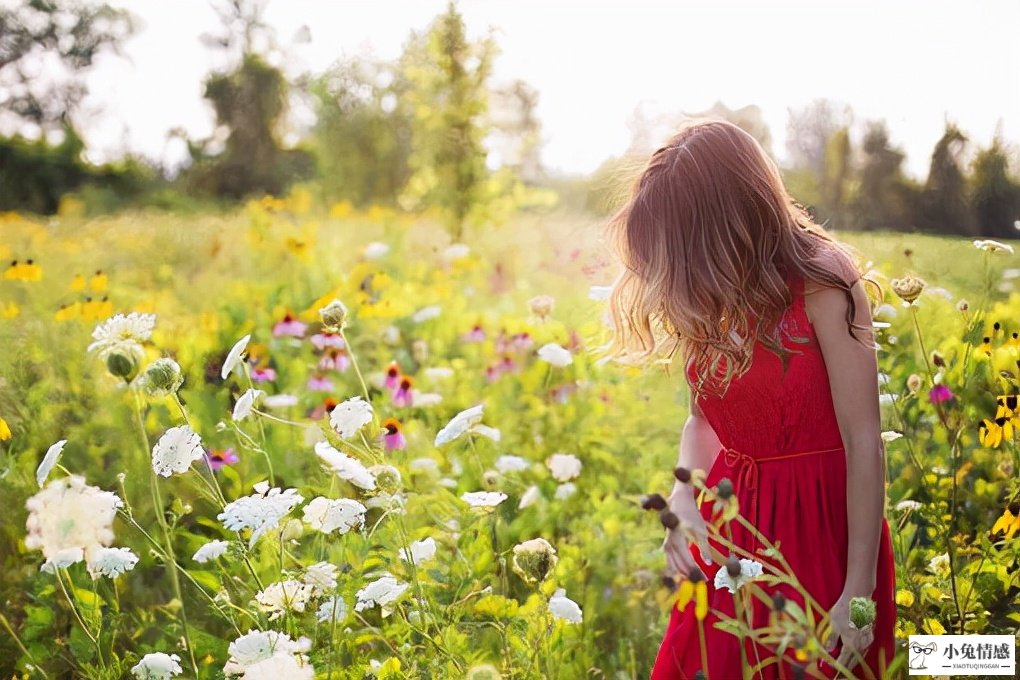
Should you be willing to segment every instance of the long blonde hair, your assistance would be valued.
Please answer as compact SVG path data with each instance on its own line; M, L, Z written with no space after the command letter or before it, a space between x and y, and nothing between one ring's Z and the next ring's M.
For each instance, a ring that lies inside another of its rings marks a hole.
M688 119L666 145L654 152L633 188L630 200L607 221L604 234L624 267L608 299L613 339L601 348L609 359L632 363L645 361L672 342L671 355L681 348L685 369L692 358L704 389L706 376L715 375L720 360L725 360L725 377L715 386L725 391L734 375L743 375L749 367L757 340L785 359L787 354L776 325L793 300L788 283L793 275L842 289L849 300L848 331L865 330L854 322L856 310L850 286L861 275L855 249L834 239L787 193L778 168L755 138L733 123L717 118L699 117ZM825 253L835 257L835 266L820 264L814 257Z

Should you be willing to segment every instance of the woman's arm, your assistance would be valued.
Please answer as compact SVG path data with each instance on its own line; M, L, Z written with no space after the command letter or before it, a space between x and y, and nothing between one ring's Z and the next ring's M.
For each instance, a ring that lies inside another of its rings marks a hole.
M846 453L847 481L848 559L843 598L858 596L870 597L876 585L876 566L885 501L884 446L881 435L877 364L869 301L859 276L850 275L846 279L853 280L852 293L855 304L855 322L868 330L854 329L854 334L866 343L849 336L845 318L849 306L844 291L827 286L806 294L806 305L825 360L835 412Z
M682 430L677 465L691 470L700 468L708 473L721 447L720 441L698 405L692 392L690 400L690 411ZM670 498L694 501L694 487L676 480Z

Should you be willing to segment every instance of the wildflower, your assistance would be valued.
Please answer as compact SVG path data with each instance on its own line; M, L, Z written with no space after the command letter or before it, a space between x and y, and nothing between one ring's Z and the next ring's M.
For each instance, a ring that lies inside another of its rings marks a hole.
M678 597L676 604L677 609L682 611L693 597L695 601L695 618L699 621L704 620L708 610L707 583L704 575L699 568L695 567L689 577L683 580L679 588Z
M563 500L573 495L577 489L576 485L572 482L567 482L558 485L554 494L554 498L558 500Z
M386 243L375 241L377 242L372 242L366 245L363 251L364 257L368 259L377 259L387 254L390 250L390 246Z
M213 449L206 452L206 459L211 470L216 472L228 465L232 465L240 462L240 458L233 448L225 449Z
M164 357L156 360L147 367L140 379L141 387L150 397L164 397L176 393L183 383L183 378L180 366L173 359Z
M424 539L415 541L410 544L409 549L401 548L399 552L402 559L406 561L412 562L417 565L426 560L433 558L436 552L436 545L435 541L431 536Z
M194 554L192 558L195 562L204 563L216 559L226 553L230 542L222 540L212 540L201 546Z
M101 270L97 270L93 276L89 279L89 286L92 292L97 293L105 292L108 288L109 278L107 274Z
M965 299L961 299L957 302L956 309L960 312L966 312L969 308L969 302Z
M411 407L413 404L413 392L412 388L413 382L410 376L403 375L396 390L392 392L392 397L394 405L399 406Z
M498 492L477 491L475 492L465 492L459 497L473 507L493 507L497 505L507 498L506 493Z
M223 364L221 371L221 377L225 380L235 368L241 364L242 358L248 346L251 336L249 333L235 343L229 352L226 359Z
M385 432L383 438L386 451L391 451L405 448L407 443L405 438L400 429L400 422L394 418L387 418L381 422L381 426Z
M361 427L373 421L373 409L371 403L364 400L359 396L354 396L341 403L330 411L330 423L332 427L343 440L352 437Z
M289 611L305 612L305 607L312 596L312 589L309 585L296 580L287 580L270 584L256 594L255 599L262 611L271 613L267 620L273 621Z
M902 433L894 431L883 431L881 434L881 439L886 443L894 441L902 437Z
M339 499L330 499L320 496L315 498L304 507L303 512L304 521L314 529L323 533L329 534L335 531L341 534L346 534L352 529L364 524L367 508L357 500L343 498Z
M554 298L547 295L540 295L531 298L528 302L531 313L544 321L549 315L554 305Z
M299 400L296 396L287 394L268 395L262 400L265 407L272 409L279 409L291 407L297 405Z
M557 367L564 367L573 363L572 354L566 349L556 343L547 343L540 348L537 352L538 357Z
M541 491L537 485L530 485L521 496L518 506L518 509L522 509L533 505L541 496Z
M334 595L325 599L320 605L316 613L316 620L321 623L341 623L345 621L348 615L348 609L345 601L340 595Z
M997 397L997 408L996 417L1016 417L1018 414L1018 400L1020 396L1014 394L1012 395L1002 395Z
M418 338L412 341L411 354L413 359L420 364L424 363L428 360L429 354L429 348L428 341L422 338Z
M179 663L180 657L176 654L156 653L149 653L142 657L138 663L130 669L132 674L140 680L167 680L183 672Z
M851 626L860 629L864 628L869 625L873 624L876 614L876 603L868 597L856 596L850 600L850 620Z
M895 505L896 510L903 511L907 511L916 510L921 507L921 503L915 500L910 499L906 499L899 502Z
M499 471L503 473L527 470L531 466L531 462L522 457L514 455L505 454L500 456L496 459L494 464Z
M551 471L554 478L558 481L565 482L576 477L580 474L582 467L581 461L574 454L555 453L546 460L546 465Z
M718 569L715 576L714 584L715 588L727 588L731 593L735 593L743 584L762 575L762 566L760 562L743 558L738 560L731 556L727 561L724 568Z
M324 441L320 441L315 444L315 452L322 462L324 469L330 470L339 477L348 481L362 489L372 490L376 488L375 479L364 465L359 461L339 451Z
M481 420L483 408L483 404L478 404L460 412L452 419L437 433L434 444L437 447L454 440L475 427Z
M86 286L86 281L84 276L79 273L73 277L71 282L67 288L72 292L81 292L85 290Z
M201 458L206 453L202 447L200 436L191 429L189 425L186 424L168 429L160 438L152 450L152 466L155 473L169 478L173 473L183 473L189 470L193 461Z
M447 247L442 254L442 258L447 262L451 262L458 259L466 257L470 254L470 249L468 245L463 243L455 243Z
M891 286L895 294L908 303L913 303L919 296L927 283L918 277L909 275L902 278L892 279Z
M36 478L40 489L43 488L46 479L58 461L67 440L61 440L50 446L36 470Z
M1008 539L1020 532L1020 503L1015 502L1006 507L1002 515L996 521L991 530L993 536L1003 531L1003 538Z
M231 642L228 649L229 658L223 669L226 676L245 674L260 663L284 656L289 657L299 665L308 663L306 653L312 648L310 639L303 637L293 640L287 634L276 631L251 631ZM299 676L282 674L275 676L277 680L294 678Z
M1003 439L1011 439L1013 436L1013 419L1003 416L992 419L983 419L979 426L979 440L982 445L991 448L996 448L1002 443Z
M318 310L322 324L328 330L339 333L346 325L348 314L347 308L340 300L334 299L324 307Z
M310 341L317 349L324 350L328 348L339 349L346 349L346 344L341 335L326 329L325 331L312 335Z
M266 382L275 380L277 376L275 369L268 367L256 367L251 370L251 379L255 382Z
M309 379L306 386L308 390L312 391L331 392L334 388L332 381L326 376L319 374L313 374Z
M953 393L948 387L943 384L935 384L929 392L929 398L932 404L937 404L942 403L953 398Z
M312 595L317 597L337 587L337 574L338 570L336 566L327 562L319 562L306 568L303 578L303 582L311 588Z
M41 268L31 258L23 262L17 260L13 261L4 273L3 278L7 280L26 281L36 281L41 280L42 276Z
M518 574L523 580L529 583L537 583L543 581L550 575L558 560L555 548L545 538L539 537L514 545L511 565L514 572Z
M87 560L87 565L90 576L95 579L102 575L113 578L134 568L140 557L127 548L110 548L102 547L90 551Z
M421 323L436 317L441 313L441 307L432 304L431 306L427 306L419 310L412 315L412 320L416 323Z
M378 605L382 608L383 616L387 616L390 610L388 606L397 600L402 593L408 588L410 584L399 582L393 575L386 574L356 591L357 602L355 606L355 611L360 611Z
M26 523L27 533L25 544L29 550L41 549L47 559L43 566L43 571L53 571L55 567L66 566L82 560L86 554L100 548L109 546L114 537L112 525L117 509L124 504L116 494L86 484L84 478L78 474L52 480L44 489L27 499L26 504L29 513Z
M131 342L125 342L115 347L111 347L106 350L105 359L106 366L111 375L121 378L127 382L132 381L137 374L141 362L144 358L144 350L141 345Z
M974 240L973 245L977 248L989 252L998 252L1002 251L1012 253L1014 252L1013 246L992 240Z
M12 432L8 423L2 418L0 418L0 441L6 441L12 439Z
M582 611L578 604L566 597L564 588L560 587L555 590L549 601L549 611L555 618L566 621L569 623L582 623Z
M915 394L921 387L923 382L921 376L917 374L911 374L908 378L906 383L907 387L911 394Z
M294 318L291 314L287 313L282 320L278 321L274 326L272 332L274 337L288 336L302 338L307 328L306 324Z
M87 348L88 352L96 351L103 360L113 350L126 346L140 345L150 339L155 323L155 315L132 312L126 315L118 314L96 327L92 334L94 340Z
M463 342L482 342L486 339L486 334L481 323L476 323L469 332L462 335Z
M238 531L247 528L253 530L249 541L250 548L265 532L278 526L281 519L302 501L303 497L292 488L283 491L278 487L270 488L268 482L263 481L254 485L255 493L238 499L226 505L223 511L216 516L227 529Z
M949 557L947 553L942 553L931 558L929 562L928 569L937 576L945 577L950 574Z

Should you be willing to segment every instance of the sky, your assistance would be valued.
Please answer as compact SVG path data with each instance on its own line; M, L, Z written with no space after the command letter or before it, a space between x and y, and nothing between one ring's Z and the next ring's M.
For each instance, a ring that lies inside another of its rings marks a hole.
M629 146L632 133L628 123L637 107L650 114L701 111L720 101L732 110L755 103L772 131L774 158L783 163L788 113L822 97L851 105L856 118L852 140L858 142L865 119L886 119L893 143L906 153L905 171L919 180L926 175L931 152L947 121L956 122L976 145L988 145L999 123L1006 140L1020 143L1020 56L1015 39L1020 31L1020 3L1016 0L877 0L733 1L459 0L470 38L492 29L501 51L494 64L494 83L523 79L538 90L545 166L564 173L588 173ZM84 129L91 159L99 161L133 151L174 164L184 158L183 142L167 142L167 131L180 127L193 137L207 137L213 130L213 112L201 96L203 79L210 70L227 65L224 56L204 45L198 37L219 30L218 18L207 0L108 0L133 12L144 25L124 46L124 57L104 56L89 77L89 115ZM446 7L446 0L269 0L265 16L289 56L289 68L321 71L341 57L367 54L395 59L412 29L422 29ZM302 25L310 28L310 42L292 42Z

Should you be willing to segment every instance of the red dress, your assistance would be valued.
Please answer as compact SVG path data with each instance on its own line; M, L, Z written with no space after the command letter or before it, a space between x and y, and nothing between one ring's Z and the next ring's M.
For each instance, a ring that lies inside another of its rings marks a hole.
M804 353L790 355L785 375L780 357L759 343L754 349L751 369L741 378L734 378L724 399L712 394L700 394L697 402L724 446L707 475L706 486L712 486L725 476L731 480L743 515L778 547L805 589L825 612L834 605L844 586L847 557L846 461L824 361L815 333L804 311L803 281L798 274L790 281L793 301L779 323L785 346ZM865 656L870 673L859 663L853 670L857 678L882 678L893 658L896 609L894 561L888 523L883 517L876 572L874 640ZM726 588L714 588L714 578L721 565L704 563L697 548L690 551L708 579L709 612L702 623L706 640L709 680L740 680L742 663L738 639L733 633L715 628L717 610L734 619L734 595ZM680 612L674 605L649 680L691 680L702 666L698 628L693 600ZM782 662L767 665L755 678L773 679L794 678L795 652L788 648ZM735 543L757 554L753 536L735 520L730 523ZM766 647L745 639L745 650L751 666L776 654ZM753 596L754 628L769 622L770 607ZM769 594L779 589L788 599L803 606L803 598L789 585L770 586L758 583ZM712 513L712 502L702 502L701 512L707 521ZM818 664L825 677L837 677L832 666ZM692 363L686 376L693 385L697 374ZM712 538L713 547L726 555L729 550ZM790 336L808 339L808 343L796 343ZM840 643L832 654L838 658ZM816 610L816 622L823 612Z

